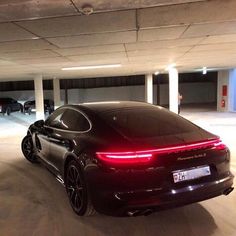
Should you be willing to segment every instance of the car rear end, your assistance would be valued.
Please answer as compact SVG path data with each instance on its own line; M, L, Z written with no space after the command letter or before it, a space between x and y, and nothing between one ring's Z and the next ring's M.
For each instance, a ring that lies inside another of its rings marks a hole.
M218 137L209 133L176 115L160 108L151 106L145 107L116 110L99 114L103 120L127 141L120 144L111 137L107 146L96 152L97 165L92 168L88 168L87 175L89 185L93 187L90 190L93 203L96 209L100 212L112 215L131 215L148 214L157 210L174 207L204 200L224 194L232 192L233 176L230 171L230 153L228 149L221 141Z
M50 115L54 110L54 102L51 100L48 99L44 100L44 111L49 113Z
M28 101L24 103L24 112L27 113L32 114L30 113L36 111L35 106L35 101Z
M9 104L9 98L0 98L0 113L5 113L6 111L6 109Z

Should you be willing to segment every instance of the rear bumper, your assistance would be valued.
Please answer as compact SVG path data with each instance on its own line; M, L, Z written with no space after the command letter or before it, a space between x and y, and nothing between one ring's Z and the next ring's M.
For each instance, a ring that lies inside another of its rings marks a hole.
M25 107L24 110L25 113L34 112L36 112L36 108L34 107ZM44 109L45 114L47 112L53 112L54 110L54 108L46 107Z
M122 216L127 215L127 212L140 210L144 210L148 209L151 211L156 211L164 209L167 209L205 200L224 194L224 192L231 188L233 184L233 179L234 177L230 172L229 175L215 180L210 182L206 182L198 184L193 184L185 185L185 187L179 188L171 188L167 190L164 190L160 188L147 189L143 190L127 191L120 192L113 191L109 191L97 192L96 196L92 196L94 206L97 211L109 215L118 216Z

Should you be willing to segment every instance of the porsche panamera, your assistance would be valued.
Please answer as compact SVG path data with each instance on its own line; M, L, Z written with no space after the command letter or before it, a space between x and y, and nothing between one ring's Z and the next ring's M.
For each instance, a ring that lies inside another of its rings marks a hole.
M27 134L22 141L22 151L27 160L33 163L42 163L64 184L72 209L80 216L93 214L95 211L109 215L118 216L128 216L147 215L158 210L180 206L209 199L223 194L228 195L233 189L233 176L230 170L230 153L227 147L222 142L219 137L206 131L187 120L161 107L139 102L102 102L100 103L87 103L76 105L64 105L53 112L46 120L37 121L29 127Z

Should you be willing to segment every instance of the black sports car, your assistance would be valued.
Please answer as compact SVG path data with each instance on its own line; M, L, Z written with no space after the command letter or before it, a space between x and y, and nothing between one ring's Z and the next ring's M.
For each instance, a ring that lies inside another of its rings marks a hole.
M35 106L35 100L30 100L32 101L28 101L24 103L24 113L28 113L29 115L33 112L36 111ZM54 103L53 101L48 99L44 99L44 110L45 114L47 111L50 115L54 110Z
M9 115L11 114L11 112L21 111L22 113L23 109L23 106L14 99L13 98L3 97L5 98L0 98L0 113L6 114Z
M120 216L125 215L133 216L138 215L146 215L157 210L179 206L215 197L223 194L228 195L233 189L233 176L230 171L230 152L218 137L208 132L177 115L161 107L137 102L109 102L105 103L95 103L76 105L66 105L59 108L50 115L46 121L40 120L30 126L27 135L22 142L22 150L27 160L34 163L40 161L64 184L73 210L79 215L90 215L95 210L104 214Z

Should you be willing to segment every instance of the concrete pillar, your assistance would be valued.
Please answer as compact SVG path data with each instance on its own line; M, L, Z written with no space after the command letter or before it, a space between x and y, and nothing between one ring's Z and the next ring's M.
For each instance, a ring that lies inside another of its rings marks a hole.
M178 77L178 72L176 68L172 67L168 69L169 73L169 110L173 112L178 113L178 93L179 95L178 86L178 82L179 84Z
M148 74L146 75L145 76L145 101L148 103L153 104L153 78L152 74Z
M223 112L227 112L236 111L236 69L231 69L233 70L227 70L219 71L218 74L218 78L217 99L217 110Z
M65 105L68 104L68 92L67 85L67 81L65 78L64 83L64 103Z
M53 87L54 103L54 109L56 109L61 105L60 90L60 80L56 78L54 78L53 81Z
M230 78L229 85L229 111L231 111L235 112L236 110L236 69L232 69L231 71L230 69L230 73L229 78Z
M43 90L43 86L42 75L36 75L34 79L34 83L35 97L36 113L36 120L40 120L45 118L44 115L44 103Z

